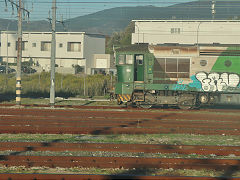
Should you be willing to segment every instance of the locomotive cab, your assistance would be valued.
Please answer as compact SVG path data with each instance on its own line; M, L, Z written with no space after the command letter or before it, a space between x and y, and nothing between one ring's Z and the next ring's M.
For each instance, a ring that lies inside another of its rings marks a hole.
M134 73L133 56L134 55L126 54L118 54L116 60L117 76L117 80L116 84L115 93L117 96L117 98L118 104L122 104L121 103L130 101L131 97L131 94L133 90Z
M117 49L116 54L115 56L117 73L117 80L116 84L115 93L117 97L118 104L130 102L132 101L132 95L137 86L144 88L144 84L145 78L144 80L145 74L145 61L144 63L145 52L147 52L147 46L148 45L145 44L141 45L135 45L131 46L132 51L127 47ZM140 86L138 85L136 84L140 84Z

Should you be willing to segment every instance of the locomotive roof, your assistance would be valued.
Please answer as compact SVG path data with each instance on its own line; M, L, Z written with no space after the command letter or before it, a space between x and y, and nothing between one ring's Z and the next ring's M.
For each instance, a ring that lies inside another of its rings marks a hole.
M236 49L240 49L240 46L235 44L198 44L200 45L192 44L164 44L150 45L146 43L141 43L143 44L134 44L126 46L123 46L116 49L115 48L116 52L124 52L143 53L147 53L151 51L153 49L160 50L173 49L177 48L178 49L187 49L189 52L189 49L196 50L197 50L198 47L201 50L205 49L218 50L220 49L225 50L230 47Z
M121 47L116 49L117 52L127 52L125 51L130 52L128 51L137 52L142 52L140 53L145 52L149 52L148 48L148 44L144 43L146 44L135 44L127 46Z

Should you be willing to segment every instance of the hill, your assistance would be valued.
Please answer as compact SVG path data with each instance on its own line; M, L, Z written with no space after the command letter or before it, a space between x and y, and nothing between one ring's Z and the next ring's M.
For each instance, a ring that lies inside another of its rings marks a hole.
M123 30L133 19L137 20L146 19L176 19L180 20L201 19L212 19L211 8L211 1L201 0L199 1L190 2L186 3L182 3L166 7L145 6L129 7L123 7L113 8L101 11L95 13L66 20L65 23L65 27L59 24L57 26L57 31L82 31L90 33L99 33L107 35L110 35L114 32L118 32ZM231 1L217 0L216 7L216 12L215 19L232 19L240 17L240 1L233 0ZM49 31L50 27L49 23L46 21L36 21L28 23L24 23L23 29L26 31ZM7 20L0 19L0 29L6 29ZM10 30L16 30L17 23L10 23L15 24L9 27Z

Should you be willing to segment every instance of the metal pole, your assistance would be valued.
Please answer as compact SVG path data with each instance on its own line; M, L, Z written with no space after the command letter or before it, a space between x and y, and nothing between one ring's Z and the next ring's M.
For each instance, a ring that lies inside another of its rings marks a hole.
M6 90L8 87L8 31L7 34L7 53L6 66L6 73L5 71L6 75ZM7 27L7 29L8 29L8 28Z
M215 0L212 0L212 20L215 20L215 12L216 14L215 5Z
M86 97L86 72L84 72L84 97Z
M55 105L55 64L56 48L56 0L53 0L52 3L52 34L51 51L51 79L50 96L50 105L53 106Z
M17 64L16 81L16 105L21 105L21 69L22 53L22 4L21 0L19 0L18 15L18 37L17 60Z
M6 66L6 75L8 75L8 31L7 33L7 53ZM8 28L7 27L7 29L8 29Z
M111 89L110 87L111 91L113 87L113 82L112 73L111 74Z
M6 66L6 75L8 75L8 36L9 32L8 32L10 24L13 22L11 20L8 24L7 29L7 53Z
M136 26L138 30L138 45L139 43L139 29L138 25L135 24L135 28Z
M199 31L200 25L204 22L200 21L202 22L199 22L197 29L197 46L199 43Z

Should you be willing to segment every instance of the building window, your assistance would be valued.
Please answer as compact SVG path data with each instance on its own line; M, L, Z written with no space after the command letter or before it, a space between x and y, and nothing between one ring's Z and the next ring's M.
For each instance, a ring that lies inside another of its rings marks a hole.
M43 41L41 43L41 51L50 51L51 49L51 42Z
M62 48L63 46L63 44L61 43L59 43L59 48Z
M8 47L12 46L11 45L10 41L9 43L8 41Z
M36 43L32 43L32 47L36 47Z
M180 34L180 28L171 28L171 34Z
M67 51L72 52L80 52L81 50L81 42L68 42L67 45Z
M27 46L25 45L27 45L27 41L22 41L22 51L23 51L27 50ZM18 41L16 41L16 50L18 50Z

